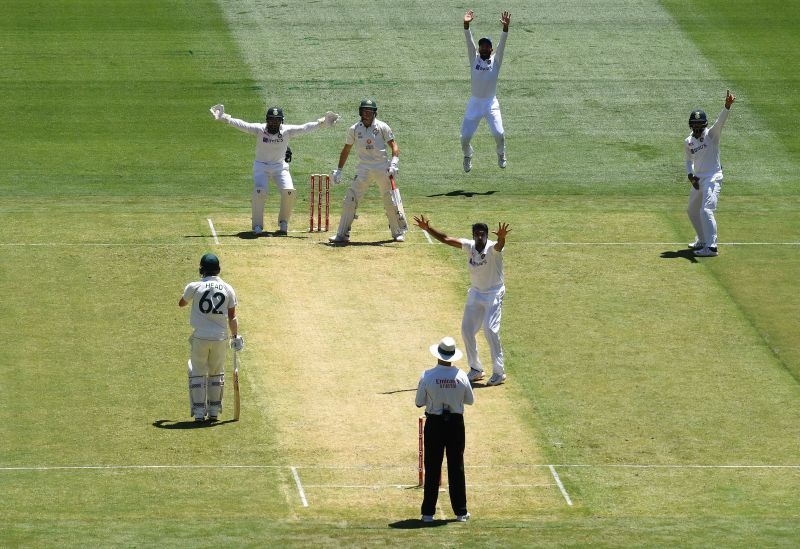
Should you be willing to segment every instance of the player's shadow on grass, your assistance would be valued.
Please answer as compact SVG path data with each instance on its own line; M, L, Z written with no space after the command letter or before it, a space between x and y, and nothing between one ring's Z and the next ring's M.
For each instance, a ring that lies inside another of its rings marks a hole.
M461 196L465 197L470 198L476 195L481 196L486 196L491 195L497 192L493 190L484 192L477 192L461 190L457 190L455 191L451 191L447 193L443 193L431 195L428 195L428 197L439 197L443 196L454 197Z
M683 250L672 251L668 251L662 252L660 257L663 259L684 259L689 261L692 263L697 263L698 261L696 257L691 249L681 249Z
M281 234L274 232L264 231L260 234L256 234L252 231L242 231L234 234L223 234L217 235L221 238L228 237L235 237L240 239L251 240L262 238L283 238L306 239L309 237L303 235Z
M405 392L413 392L417 391L417 388L411 388L409 389L402 389L394 390L378 393L379 394L384 395L388 395Z
M435 520L432 522L426 523L419 519L406 519L389 524L389 528L402 529L416 529L445 526L450 522L456 522L456 519L448 520Z
M233 419L221 421L197 421L193 420L189 421L177 421L166 419L160 419L153 422L152 425L157 428L164 429L192 429L209 428L218 426L238 421Z
M345 248L349 247L368 246L383 246L387 244L395 244L396 242L392 239L384 239L386 240L372 241L350 241L346 243L320 242L320 244L330 247Z

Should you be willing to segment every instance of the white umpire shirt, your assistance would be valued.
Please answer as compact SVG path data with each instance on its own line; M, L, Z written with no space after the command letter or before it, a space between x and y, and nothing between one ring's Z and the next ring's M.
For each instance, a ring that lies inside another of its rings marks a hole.
M193 338L216 341L228 339L228 309L235 307L237 303L235 293L232 287L217 276L209 276L198 281L190 282L186 287L183 294L183 299L191 304L190 323L194 329Z
M491 99L495 97L500 68L502 63L505 46L508 33L502 32L496 48L491 56L489 60L484 61L477 52L476 46L473 38L470 29L464 29L471 66L471 96L480 99Z
M438 364L433 368L425 371L420 378L417 390L415 403L417 407L425 406L427 414L440 415L446 410L452 413L463 414L465 405L472 405L474 401L474 393L466 373L454 366L446 366Z
M359 159L360 166L369 169L379 169L384 168L388 165L387 143L394 140L393 132L387 124L375 118L368 128L360 121L349 128L347 132L346 145L355 146Z
M468 259L468 266L472 287L479 292L491 292L501 290L504 286L503 259L502 252L495 249L496 241L488 240L482 252L476 249L474 240L460 239L462 250L466 252Z
M705 129L698 139L691 135L685 139L685 154L687 173L691 173L700 178L718 178L722 176L722 169L720 161L720 143L721 131L729 115L729 109L724 108L715 122L711 127Z
M301 125L293 125L281 124L278 134L271 134L266 132L267 123L251 123L235 118L230 118L227 123L243 132L257 135L255 161L283 166L288 145L288 140L294 137L311 131L321 127L321 122L314 121Z

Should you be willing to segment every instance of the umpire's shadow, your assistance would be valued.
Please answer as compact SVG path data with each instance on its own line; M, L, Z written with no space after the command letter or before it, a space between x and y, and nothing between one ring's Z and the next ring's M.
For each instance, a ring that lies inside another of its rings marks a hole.
M689 261L692 263L697 263L698 261L692 249L683 249L682 250L672 251L666 251L661 253L660 257L663 259L684 259Z
M494 190L483 192L479 192L460 190L455 190L447 193L443 193L431 195L426 196L429 197L443 197L441 196L456 197L461 196L465 197L470 198L474 196L488 196L498 192Z
M197 421L193 420L189 421L176 421L168 419L160 419L153 422L152 425L157 428L164 429L197 429L214 427L230 423L236 422L239 420L232 419L221 421Z
M407 519L388 524L389 528L401 529L416 529L445 526L450 522L454 522L456 519L448 520L436 520L426 523L419 519Z

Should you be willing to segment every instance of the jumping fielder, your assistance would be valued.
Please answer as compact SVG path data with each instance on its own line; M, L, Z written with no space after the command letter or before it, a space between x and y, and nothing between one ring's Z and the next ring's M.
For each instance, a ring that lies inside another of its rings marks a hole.
M320 119L301 125L293 125L283 124L284 114L282 109L274 106L268 108L266 115L266 123L251 123L235 118L224 112L224 105L218 104L209 109L216 120L225 122L243 132L257 135L256 156L253 166L252 219L252 230L255 235L261 234L264 225L263 218L265 204L269 190L269 180L271 179L281 194L280 208L278 218L278 231L274 234L285 237L288 230L288 226L296 196L289 168L291 157L288 141L292 138L309 132L323 126L332 127L339 118L339 115L329 111Z
M371 99L365 99L360 102L359 111L360 121L350 127L347 133L346 142L341 151L337 168L332 173L334 184L339 184L342 180L342 171L352 148L355 147L359 160L351 187L346 191L342 207L342 212L336 235L329 238L331 243L342 244L349 242L351 226L356 216L357 207L367 190L371 182L377 182L380 191L392 238L398 242L404 241L405 227L404 218L392 199L390 176L395 177L399 170L399 148L396 142L391 128L385 123L377 119L377 103ZM391 161L388 156L387 147L391 152Z
M707 129L707 118L704 111L696 110L691 113L689 123L692 134L685 139L685 153L687 176L692 185L688 203L687 213L696 233L695 241L689 245L696 256L706 257L718 255L717 240L717 226L714 213L717 205L723 177L720 161L720 139L722 130L736 97L727 90L724 108L713 125Z
M244 340L238 333L238 322L236 316L236 296L233 288L219 277L220 266L218 257L210 252L201 257L199 272L202 280L188 283L178 304L182 308L192 302L190 322L194 330L190 338L191 356L188 367L190 406L192 415L196 421L203 421L207 416L209 421L216 421L222 409L224 381L224 369L227 353L228 328L230 331L230 347L236 351L243 350Z
M469 25L474 19L474 10L468 10L464 17L464 32L467 44L468 58L471 65L471 96L468 102L461 128L461 144L464 156L463 167L465 172L469 172L472 168L473 149L470 143L482 118L486 119L489 129L495 140L499 168L506 168L505 142L504 131L499 103L496 96L497 83L509 29L511 14L506 11L502 12L500 20L503 27L496 51L493 51L491 38L485 37L479 38L477 51Z
M497 236L497 241L488 241L488 226L483 223L477 223L472 226L473 240L450 237L431 227L428 219L422 215L413 218L417 226L441 242L464 251L467 254L471 283L462 319L461 331L470 370L468 377L471 383L485 378L484 369L478 356L476 336L482 327L489 346L493 365L493 374L486 384L491 386L502 384L506 379L503 351L499 335L502 312L502 303L505 293L502 252L505 245L506 235L511 231L506 223L499 223L497 232L492 233Z

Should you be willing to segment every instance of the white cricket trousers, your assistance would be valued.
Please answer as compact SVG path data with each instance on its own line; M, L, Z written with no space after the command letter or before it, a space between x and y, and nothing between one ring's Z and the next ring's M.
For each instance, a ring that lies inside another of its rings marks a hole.
M259 161L254 161L253 166L253 180L254 184L252 194L252 213L251 218L253 230L257 226L264 227L264 211L265 205L269 192L269 181L272 180L279 191L294 189L291 175L288 168L288 164L284 162L280 163L267 163Z
M506 289L502 286L498 291L480 292L473 288L469 288L462 321L462 335L469 367L479 371L484 370L478 355L476 335L482 327L490 349L490 353L493 365L493 375L505 375L504 358L499 332L502 313L502 303Z
M406 233L400 226L400 221L397 210L392 202L391 187L387 168L389 163L380 165L358 165L354 179L343 201L342 217L340 221L340 227L336 234L349 237L350 230L357 208L372 182L377 184L382 200L390 231L393 238Z
M696 232L698 240L708 247L717 247L717 241L718 237L717 226L714 213L717 207L718 199L721 188L722 178L719 174L712 177L702 178L699 183L699 189L691 187L687 210L688 216Z
M472 157L474 150L470 144L473 137L482 118L486 119L490 132L494 138L497 146L496 151L498 155L505 155L505 146L504 131L499 103L496 97L488 99L481 99L473 96L468 101L464 118L462 122L461 131L461 142L463 153L465 157Z

